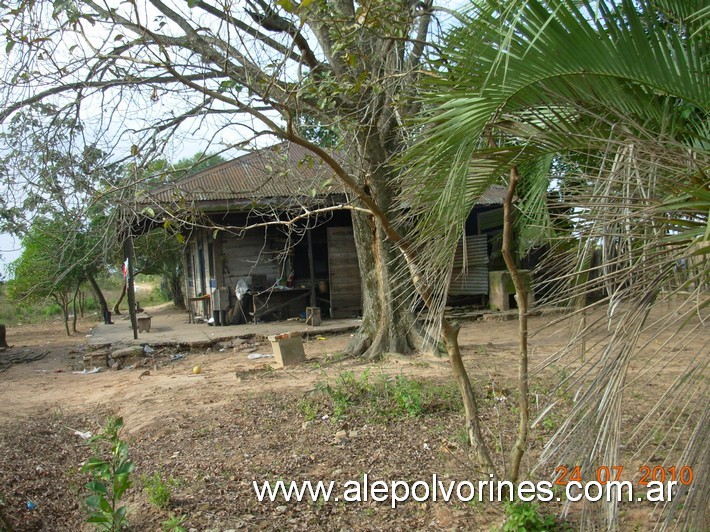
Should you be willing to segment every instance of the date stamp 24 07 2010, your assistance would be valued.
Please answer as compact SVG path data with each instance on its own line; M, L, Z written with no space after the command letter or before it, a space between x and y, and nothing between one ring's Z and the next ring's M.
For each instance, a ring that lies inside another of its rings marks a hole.
M648 486L650 482L659 482L664 484L668 482L674 482L684 485L690 485L693 481L694 475L692 467L686 465L665 467L660 465L656 466L643 465L634 473L634 477L639 474L638 484L642 486ZM594 477L585 479L580 466L569 467L562 464L555 469L555 485L566 485L572 482L582 483L586 480L592 480L601 484L621 481L624 475L625 468L621 466L600 466L593 471Z

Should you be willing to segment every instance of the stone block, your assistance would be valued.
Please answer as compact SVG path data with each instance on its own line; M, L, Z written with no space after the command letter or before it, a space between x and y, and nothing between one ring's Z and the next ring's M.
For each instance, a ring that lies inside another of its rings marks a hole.
M89 370L93 369L95 367L108 367L108 351L95 351L97 352L88 353L83 356L84 369Z
M123 348L115 350L111 353L111 357L115 360L123 359L131 357L140 357L144 356L144 348L141 346L133 346L131 347Z
M267 337L271 343L275 359L278 367L283 367L297 364L305 361L305 353L300 333L285 333L278 335L271 335Z
M509 272L506 270L502 271L493 271L489 272L489 305L492 310L505 311L511 309L510 300L510 296L515 294L515 288ZM530 271L526 270L518 270L528 291L528 307L532 307L534 300L534 295L533 295Z
M151 324L151 316L147 314L143 313L136 317L138 332L150 332Z

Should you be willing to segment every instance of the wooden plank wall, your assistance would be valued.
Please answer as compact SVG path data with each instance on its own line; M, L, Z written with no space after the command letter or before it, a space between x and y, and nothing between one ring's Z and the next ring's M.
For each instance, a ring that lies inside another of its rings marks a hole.
M227 236L223 236L222 245L223 281L226 286L234 287L239 279L257 275L265 275L267 285L273 285L279 278L287 276L288 272L283 272L283 263L278 261L283 259L282 248L275 249L268 238L266 241L263 230L246 234L242 239Z
M327 231L330 295L330 314L332 318L346 318L361 315L362 299L359 266L352 227L329 227Z

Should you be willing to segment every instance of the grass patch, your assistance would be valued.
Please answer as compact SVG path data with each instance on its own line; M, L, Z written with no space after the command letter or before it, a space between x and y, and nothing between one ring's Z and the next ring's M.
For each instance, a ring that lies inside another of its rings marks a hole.
M455 383L438 384L427 381L416 380L401 374L393 376L383 373L373 375L368 369L357 375L351 371L342 372L332 380L318 383L315 390L299 402L298 410L308 420L327 413L337 420L359 418L382 422L410 417L418 417L436 412L449 411L458 411L463 407Z
M164 532L184 532L187 530L182 526L187 519L187 516L183 515L178 516L170 514L169 518L165 520L161 523L161 527Z
M142 477L143 486L148 498L149 502L159 509L164 509L168 507L170 503L172 495L172 488L178 483L173 479L164 480L158 471L151 476L146 476Z
M538 504L530 502L514 502L504 504L506 516L506 521L502 528L502 532L538 532L560 530L554 517L550 515L544 515L540 513Z

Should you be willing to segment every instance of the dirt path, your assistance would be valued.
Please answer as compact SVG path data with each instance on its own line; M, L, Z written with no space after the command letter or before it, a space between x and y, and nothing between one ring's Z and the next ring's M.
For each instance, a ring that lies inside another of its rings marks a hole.
M374 504L357 505L256 503L250 480L348 480L366 473L378 478L420 480L434 473L457 480L476 476L469 449L463 444L460 412L445 410L413 418L382 422L354 415L346 420L336 420L331 406L315 399L314 391L344 375L406 375L417 382L451 383L447 360L431 356L405 357L392 356L375 365L340 356L350 337L349 333L305 343L309 363L285 370L273 370L268 358L249 360L249 353L271 354L269 343L232 348L178 353L167 348L157 352L160 364L144 377L145 368L77 375L93 321L82 320L80 334L67 339L59 321L39 326L18 326L7 332L13 355L45 356L36 362L14 365L0 375L0 500L18 530L77 530L85 518L80 506L84 476L77 473L78 465L88 457L86 445L73 431L99 431L107 414L123 415L132 458L137 462L136 485L128 497L133 530L158 530L170 514L186 517L184 527L195 530L268 529L404 529L488 529L503 522L502 506L410 503L397 510ZM481 397L484 423L491 428L500 424L496 411L501 407L511 421L501 427L507 443L515 426L514 401L500 403L485 390L514 390L516 375L516 321L481 321L464 324L459 338L466 362ZM574 323L562 322L531 337L531 367L537 366L564 344ZM162 511L151 506L143 490L144 476L157 472L176 481L170 506ZM708 341L707 331L686 344L677 359L660 370L658 378L673 379ZM574 371L575 361L567 367L550 366L532 376L533 396L544 402L560 373ZM623 422L633 428L643 410L657 398L653 385L638 386ZM527 468L558 423L554 415L531 431ZM653 506L645 503L626 508L620 517L626 525L645 527ZM530 330L537 331L555 318L533 317ZM342 429L350 434L346 443L333 440ZM663 350L663 338L653 340L651 348ZM39 505L36 510L26 511L27 500ZM557 507L547 504L545 511L553 514ZM641 371L645 362L639 360L634 368ZM203 371L197 376L192 371L197 364ZM170 356L184 355L171 363ZM654 382L652 374L644 382Z

